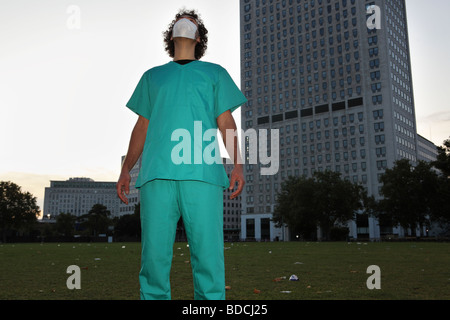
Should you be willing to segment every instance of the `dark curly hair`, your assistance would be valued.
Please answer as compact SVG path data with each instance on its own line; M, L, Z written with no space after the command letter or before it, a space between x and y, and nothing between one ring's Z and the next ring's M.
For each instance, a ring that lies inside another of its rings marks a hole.
M205 27L202 20L199 15L195 10L188 10L182 9L176 14L175 18L171 23L168 28L163 34L164 38L165 49L169 55L169 56L173 58L175 54L175 50L174 41L170 39L172 38L173 28L178 19L184 16L189 16L196 20L198 25L198 34L200 38L200 42L197 43L195 49L195 59L199 60L205 53L207 48L208 36L207 37L208 31Z

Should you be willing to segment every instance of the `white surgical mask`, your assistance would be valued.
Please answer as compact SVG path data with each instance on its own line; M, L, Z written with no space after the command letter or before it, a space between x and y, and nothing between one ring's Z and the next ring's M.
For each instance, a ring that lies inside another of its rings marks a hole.
M184 18L182 18L176 22L173 28L173 32L172 36L173 38L178 37L182 37L191 39L195 40L196 39L197 27L193 22L188 19Z

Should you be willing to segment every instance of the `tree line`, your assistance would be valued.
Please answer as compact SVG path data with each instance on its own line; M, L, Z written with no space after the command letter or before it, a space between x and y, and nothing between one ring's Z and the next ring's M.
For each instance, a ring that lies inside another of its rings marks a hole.
M310 178L302 177L290 177L282 185L281 191L277 195L277 203L273 217L278 226L287 225L293 234L297 234L304 239L312 239L316 238L318 227L322 234L322 239L331 240L345 239L349 232L346 226L351 220L357 220L359 216L373 217L377 218L380 226L389 227L401 226L406 230L411 230L412 236L424 236L421 230L431 228L432 224L439 225L449 236L450 214L450 140L446 140L443 147L439 147L437 160L431 163L419 161L414 165L408 160L404 159L396 161L391 169L386 169L379 179L382 185L379 191L379 199L369 195L364 187L341 178L339 173L329 171L323 172L317 172Z
M433 223L439 225L450 235L450 138L438 150L437 160L430 163L420 161L414 165L410 161L403 159L398 161L380 177L381 186L379 199L369 195L363 186L341 178L339 173L328 171L315 173L311 178L290 176L283 184L277 195L276 205L272 219L278 226L287 225L293 234L297 234L304 239L313 239L320 228L324 239L337 240L345 238L349 233L347 226L348 222L362 216L371 216L377 218L380 225L391 227L399 226L413 231L431 227ZM115 238L140 239L140 206L136 204L134 213L112 218L108 209L103 204L95 204L87 214L77 217L68 213L61 213L57 216L55 225L47 224L44 230L36 231L37 220L40 210L36 203L36 198L28 192L22 192L21 187L11 181L0 181L0 241L5 242L18 236L35 232L35 236L57 236L72 237L76 234L92 237L113 232Z
M140 240L140 204L135 205L134 213L111 218L110 213L106 206L96 203L88 213L78 217L68 213L60 213L56 218L55 224L46 231L46 235L51 236L57 236L72 237L76 234L80 236L91 237L97 237L100 235L105 235L112 236L117 239L136 240Z
M90 209L88 213L80 216L76 216L69 213L62 212L56 216L55 223L46 223L38 224L38 219L40 211L36 198L30 192L22 192L21 187L14 183L9 181L0 181L0 241L4 243L10 240L25 239L32 241L39 239L44 242L46 238L69 240L76 235L92 239L102 234L107 235L113 235L118 238L122 238L128 240L140 240L140 208L139 204L135 206L134 213L118 217L111 217L110 211L102 204L96 204Z

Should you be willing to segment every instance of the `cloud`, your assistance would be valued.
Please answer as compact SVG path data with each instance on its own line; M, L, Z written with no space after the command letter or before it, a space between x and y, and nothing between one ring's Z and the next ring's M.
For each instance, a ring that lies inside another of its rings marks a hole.
M438 146L441 146L445 140L449 139L450 135L450 111L440 111L426 115L418 117L417 122L417 129L418 133L428 139L434 143Z
M420 119L421 121L432 122L436 122L440 123L445 122L450 122L450 111L438 111L440 112L435 112L431 114L424 116L423 115Z

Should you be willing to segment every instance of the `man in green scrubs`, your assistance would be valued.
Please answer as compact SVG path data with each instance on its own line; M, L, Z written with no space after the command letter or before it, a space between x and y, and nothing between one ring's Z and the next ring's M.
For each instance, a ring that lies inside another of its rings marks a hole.
M165 34L166 49L173 60L164 65L152 68L143 74L127 105L139 117L132 133L128 150L117 185L117 194L126 204L130 181L129 172L142 154L142 165L136 185L141 194L141 214L142 238L141 269L139 275L141 299L171 299L170 282L169 278L177 223L181 215L184 223L189 244L194 283L194 299L225 300L225 277L223 247L223 192L226 188L235 189L230 198L235 198L240 194L245 184L236 136L227 139L226 130L236 130L236 125L231 113L247 101L224 68L216 64L199 61L206 49L207 31L195 11L185 11L178 14ZM229 181L222 163L216 134L218 128L221 133L225 146L233 158L234 168Z

